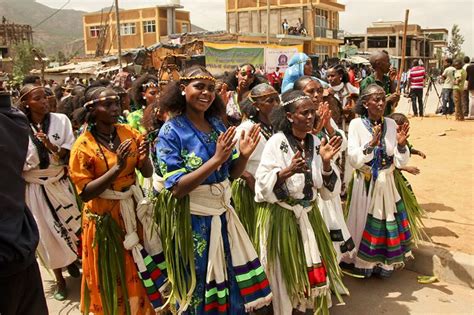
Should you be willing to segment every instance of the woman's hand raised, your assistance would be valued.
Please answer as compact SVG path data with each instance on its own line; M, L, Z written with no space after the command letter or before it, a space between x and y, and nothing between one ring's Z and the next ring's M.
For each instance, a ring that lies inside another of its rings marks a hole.
M220 134L217 140L216 149L216 153L215 151L214 157L217 161L219 165L224 163L231 155L236 143L238 139L234 140L236 132L236 127L232 126L223 133Z
M397 144L400 146L406 146L408 137L409 137L409 124L407 123L397 127Z
M330 162L336 154L340 151L342 143L342 138L338 136L333 136L329 141L329 143L324 137L321 141L319 152L323 162Z
M260 130L261 130L260 126L256 124L252 126L252 127L247 134L244 130L243 130L240 136L239 142L240 156L246 159L250 158L251 155L254 151L260 140Z

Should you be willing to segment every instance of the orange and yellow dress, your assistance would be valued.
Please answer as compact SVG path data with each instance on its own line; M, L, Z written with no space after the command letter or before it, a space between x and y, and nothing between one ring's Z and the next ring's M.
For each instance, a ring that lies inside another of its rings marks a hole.
M104 215L108 212L125 234L124 224L120 214L120 201L104 199L97 197L85 203L83 210L82 238L83 254L83 273L81 295L81 311L85 313L104 314L104 310L99 289L100 284L99 277L98 259L99 255L97 246L93 246L96 229L96 220L91 218L95 215ZM76 141L71 151L70 164L70 176L77 188L80 195L86 185L104 174L117 163L117 155L106 147L97 143L90 131L85 131ZM129 302L131 314L136 315L155 314L138 274L133 258L129 251L124 250L126 287L128 292L128 300L125 302L120 290L118 290L118 300L119 314L125 314L125 303ZM131 152L128 157L126 167L115 180L109 189L122 192L128 190L135 182L135 170L137 166L139 157L138 150L138 145L142 140L142 136L128 125L116 124L116 130L121 143L130 138L134 139L130 148ZM85 297L85 292L89 292L89 297ZM84 310L89 303L89 310Z

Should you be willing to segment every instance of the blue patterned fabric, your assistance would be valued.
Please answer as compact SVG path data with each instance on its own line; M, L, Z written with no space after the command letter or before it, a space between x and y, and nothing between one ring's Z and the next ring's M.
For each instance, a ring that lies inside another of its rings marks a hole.
M156 147L156 152L159 169L165 180L165 188L169 189L175 185L182 176L197 169L207 161L212 158L215 152L217 139L220 133L225 132L226 128L220 119L213 117L209 118L208 120L213 129L209 134L198 130L188 118L184 115L180 115L166 122L160 130ZM239 156L235 149L230 158L217 170L208 177L202 184L210 184L222 182L229 177L229 170L233 159Z
M204 310L205 303L206 279L208 260L211 225L212 216L200 216L192 215L191 220L193 235L195 257L196 279L196 287L194 291L192 300L187 312L184 314L195 315L207 314ZM222 232L224 249L226 262L228 278L227 288L229 291L228 303L229 307L226 314L245 315L245 311L244 302L236 279L231 257L229 240L227 230L227 223L224 212L220 217L222 225Z

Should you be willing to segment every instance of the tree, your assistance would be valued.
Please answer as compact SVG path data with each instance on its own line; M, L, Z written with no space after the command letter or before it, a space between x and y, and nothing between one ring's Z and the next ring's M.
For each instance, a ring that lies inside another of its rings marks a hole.
M448 51L452 58L460 58L460 56L465 54L461 52L461 47L464 42L464 36L461 35L459 26L456 24L454 24L451 31L451 39L447 48Z
M24 42L25 43L20 43L16 45L12 49L14 53L12 54L13 58L12 57L13 67L13 81L16 83L21 83L24 77L29 74L30 70L32 70L34 66L34 62L35 62L31 44Z

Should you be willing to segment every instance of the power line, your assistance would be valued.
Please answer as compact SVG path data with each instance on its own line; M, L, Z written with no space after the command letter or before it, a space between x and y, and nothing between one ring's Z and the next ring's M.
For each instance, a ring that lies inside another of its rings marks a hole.
M71 0L67 0L66 3L65 3L58 9L46 18L41 21L41 22L37 24L32 28L35 28L42 24L61 11Z

